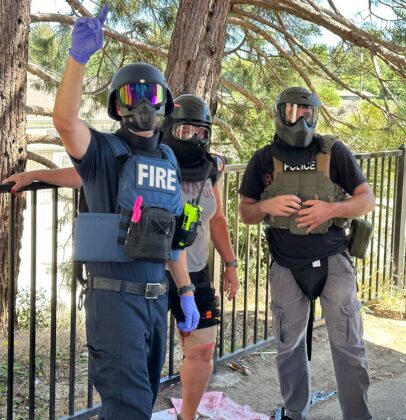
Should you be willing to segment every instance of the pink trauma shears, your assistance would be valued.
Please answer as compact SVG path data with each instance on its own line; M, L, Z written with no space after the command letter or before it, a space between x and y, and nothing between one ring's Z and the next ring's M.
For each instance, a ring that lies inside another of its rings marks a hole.
M134 223L138 223L140 219L141 215L141 208L143 200L142 196L138 196L134 203L132 216L131 219Z

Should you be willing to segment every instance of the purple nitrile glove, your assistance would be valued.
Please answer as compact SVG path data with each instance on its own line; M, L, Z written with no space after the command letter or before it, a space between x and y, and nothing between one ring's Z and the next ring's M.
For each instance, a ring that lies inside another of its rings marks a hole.
M82 64L86 64L89 60L91 55L98 51L103 45L103 34L102 27L107 16L109 7L106 3L102 9L98 17L89 18L91 17L78 18L75 23L72 33L72 44L69 53L75 60Z
M196 306L194 296L187 295L183 295L179 297L182 310L185 316L185 322L179 322L177 326L180 331L187 333L192 331L196 329L198 325L200 316L199 312Z

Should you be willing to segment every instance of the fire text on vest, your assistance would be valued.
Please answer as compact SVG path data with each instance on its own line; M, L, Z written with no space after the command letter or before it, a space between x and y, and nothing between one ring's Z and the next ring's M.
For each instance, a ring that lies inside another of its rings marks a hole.
M144 164L137 164L137 184L142 187L158 188L167 190L172 191L176 191L176 171L172 169L151 165Z

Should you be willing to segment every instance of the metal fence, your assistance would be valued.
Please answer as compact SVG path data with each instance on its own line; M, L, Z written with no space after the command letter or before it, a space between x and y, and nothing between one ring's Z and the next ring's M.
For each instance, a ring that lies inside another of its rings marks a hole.
M26 302L18 299L21 293L14 270L15 264L14 244L15 197L9 193L10 185L0 185L0 193L6 194L9 205L8 282L9 304L7 337L3 338L0 353L0 418L56 419L88 418L98 413L99 401L87 374L87 352L85 348L83 313L77 310L79 289L75 280L75 273L68 257L61 258L61 242L70 244L70 236L73 231L73 217L77 204L77 193L38 183L27 188L26 228L30 234L29 283ZM221 297L221 320L215 358L217 363L249 353L267 345L273 338L271 334L271 314L268 308L270 292L267 280L269 258L262 225L248 226L240 223L238 216L238 189L246 165L228 165L222 181L224 209L228 222L234 248L240 262L239 275L241 287L237 298L230 303L221 290L223 267L218 255L213 250L210 263L213 278ZM366 259L355 261L360 289L360 297L365 301L379 298L382 288L389 286L404 287L405 261L406 171L405 146L397 150L356 156L374 191L377 202L376 210L366 217L374 226L374 235ZM176 337L174 320L170 316L168 326L168 347L167 362L164 368L162 382L167 383L177 378L177 368L182 358ZM46 285L50 292L44 308L44 300L40 300L39 284L45 281L38 276L38 252L45 249L49 251L49 265L46 275ZM38 197L44 190L51 195L51 203L48 210L38 209ZM48 219L50 228L38 230L39 220ZM68 232L68 239L60 237L63 225ZM65 294L65 303L61 303L62 290ZM65 286L61 286L61 277L65 278Z

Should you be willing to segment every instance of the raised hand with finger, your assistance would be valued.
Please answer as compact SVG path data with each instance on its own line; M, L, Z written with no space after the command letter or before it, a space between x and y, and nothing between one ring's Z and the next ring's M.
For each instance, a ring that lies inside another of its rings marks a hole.
M103 32L102 27L108 14L109 6L105 4L97 17L83 17L76 20L72 33L72 42L71 47L69 50L70 55L77 61L82 64L86 64L89 60L92 54L93 54L103 47Z

